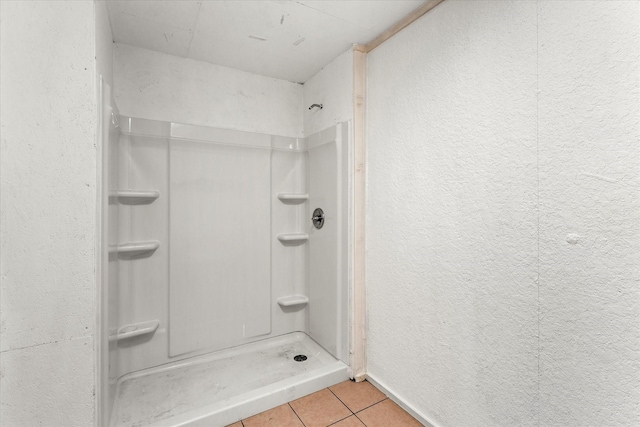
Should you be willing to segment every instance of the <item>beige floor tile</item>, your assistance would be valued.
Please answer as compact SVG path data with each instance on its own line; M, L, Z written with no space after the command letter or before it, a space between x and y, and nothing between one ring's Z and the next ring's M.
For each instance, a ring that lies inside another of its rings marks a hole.
M368 407L385 399L387 397L367 381L365 381L358 383L351 381L345 381L329 388L351 411L356 412L360 411Z
M241 422L237 422L236 423L226 426L228 427L243 427Z
M393 427L397 426L408 427L422 427L422 424L417 421L413 417L392 401L389 398L362 411L357 414L358 418L368 427Z
M296 415L288 404L285 404L251 417L242 421L245 427L304 427L300 420Z
M289 403L293 409L303 422L306 427L324 427L343 419L351 415L351 411L339 401L331 391L325 389Z
M331 425L331 427L367 427L354 415L350 417Z

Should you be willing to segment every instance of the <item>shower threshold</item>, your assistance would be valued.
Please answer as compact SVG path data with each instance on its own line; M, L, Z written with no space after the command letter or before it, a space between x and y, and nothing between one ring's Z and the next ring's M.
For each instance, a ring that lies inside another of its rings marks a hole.
M133 427L224 426L338 383L348 378L347 366L327 352L304 333L296 332L137 372L123 376L118 382L111 422L112 427ZM293 358L299 355L307 356L306 360L298 362Z

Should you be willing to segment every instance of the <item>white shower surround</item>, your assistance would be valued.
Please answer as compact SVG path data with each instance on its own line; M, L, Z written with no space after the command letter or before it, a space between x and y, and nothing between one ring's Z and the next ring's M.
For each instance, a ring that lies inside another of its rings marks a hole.
M304 202L284 200L271 203L274 233L301 230L308 234L311 244L328 245L327 239L316 240L313 227L307 230L290 224L304 224L313 203L326 203L328 185L319 169L313 165L320 159L329 156L323 163L341 168L340 175L347 177L350 167L347 145L326 144L338 138L345 143L352 135L349 124L335 125L351 119L352 71L352 51L346 52L311 79L308 87L252 75L253 85L243 86L241 77L246 73L126 46L115 45L114 62L114 79L136 94L116 92L116 101L122 112L140 111L146 118L183 117L191 124L163 123L156 120L122 119L121 125L125 131L124 146L130 145L133 140L140 147L140 136L144 134L167 138L207 141L232 141L257 146L280 148L272 152L272 199L280 199L283 194L309 193L309 181L316 181L315 188ZM273 238L271 246L273 287L271 301L272 321L270 334L256 339L309 329L319 335L314 338L347 364L349 357L348 324L349 320L348 287L343 287L341 293L331 297L310 294L306 283L310 274L305 261L308 256L308 245L292 247ZM147 367L208 353L212 349L203 349L175 358L167 358L166 349L168 339L167 314L149 312L151 306L166 307L168 300L154 289L163 283L162 273L167 256L165 244L161 243L155 254L124 269L121 286L130 298L124 298L124 310L119 310L120 324L137 324L143 319L159 319L157 329L146 344L125 346L116 351L118 376ZM135 182L145 188L159 188L160 197L152 203L138 206L120 205L120 241L130 241L134 238L157 234L160 242L167 238L154 222L161 218L169 187L163 186L160 169L166 160L148 141L146 149L136 148L118 159L122 182ZM308 112L298 107L303 95L315 97L324 92L328 94L322 114L316 117L314 128L304 128L307 138L294 138L301 133L302 120ZM207 81L210 89L223 94L222 105L206 102L195 86L184 86L180 77L195 73ZM340 178L342 197L334 207L345 213L336 231L344 235L350 227L348 217L350 213L347 180ZM340 280L349 281L349 243L345 237L339 251L345 261L335 265ZM308 309L300 310L278 306L282 297L299 299L298 295L309 296ZM236 105L234 121L223 124L218 109ZM327 268L312 268L319 286L333 277L327 276ZM318 261L326 262L335 250L329 246L316 254ZM342 307L335 320L328 319L327 306L337 304ZM261 127L288 136L278 137L245 132L260 131ZM294 110L297 119L284 126L282 119L274 120L277 115L292 115ZM137 282L149 271L153 278L135 287L127 286L128 282ZM151 298L155 303L134 308L125 306ZM201 114L184 116L185 109L201 108ZM171 99L182 99L177 103L164 105L168 91ZM273 102L274 93L281 95L283 85L287 89L277 102ZM132 63L124 62L131 54L139 58ZM211 74L226 76L224 81L212 79ZM337 218L327 218L330 229ZM227 129L210 127L213 122ZM129 164L143 167L132 169Z
M110 189L110 206L118 204L118 244L109 241L112 255L108 264L119 266L118 290L110 292L110 306L116 299L118 328L109 330L111 354L116 353L116 362L112 364L116 377L166 364L191 363L187 359L217 351L222 355L232 347L300 331L307 333L327 350L335 362L308 376L266 384L259 401L237 396L244 406L215 411L224 419L236 413L246 417L269 402L281 403L347 378L349 352L348 317L348 190L350 125L340 124L305 138L294 138L132 118L119 116L120 135L117 153L108 160L117 164L118 187ZM251 214L237 224L251 225L252 214L268 220L252 232L240 227L229 236L251 241L253 247L257 233L265 233L267 247L252 256L265 257L267 270L250 280L247 276L239 281L232 271L254 270L250 265L242 266L242 259L227 259L222 270L207 272L213 252L225 250L225 242L218 239L232 229L225 227L210 235L204 230L200 249L186 241L180 244L181 234L192 234L220 215L214 212L225 204L232 212L233 196L225 183L245 182L251 186L237 195L250 204L264 199L267 205L246 206L234 219L237 223L243 211ZM260 161L241 177L242 164L229 169L236 153L245 157L249 154ZM322 206L327 213L324 229L315 230L309 220L312 208ZM201 191L208 196L194 199L200 207L183 210L194 203L180 199L183 189ZM291 233L304 233L307 237L301 242L283 242L281 237ZM218 316L225 309L235 310L236 320L230 324ZM192 257L202 257L202 261L188 267L187 275L178 271ZM250 295L262 311L242 307L248 300L242 295ZM281 300L305 297L302 305L285 306ZM246 181L251 174L262 174L263 163L265 176ZM215 197L213 184L225 192ZM135 250L134 256L121 252L130 247ZM183 166L203 163L200 167L192 170ZM244 197L254 187L260 194ZM208 413L192 408L192 416ZM238 377L246 369L238 363ZM246 329L251 322L261 329ZM215 199L214 211L206 204ZM182 158L192 150L196 157ZM289 391L283 394L279 387L286 387ZM197 169L205 173L192 176ZM224 287L225 282L234 285L228 289ZM295 193L305 197L292 198Z

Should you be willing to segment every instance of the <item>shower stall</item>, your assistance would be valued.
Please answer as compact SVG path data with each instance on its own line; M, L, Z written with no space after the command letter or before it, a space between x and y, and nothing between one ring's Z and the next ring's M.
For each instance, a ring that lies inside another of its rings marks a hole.
M102 179L103 185L102 233L104 255L102 269L101 361L102 423L106 426L223 426L347 379L349 358L350 196L349 184L351 123L341 123L303 139L150 120L119 115L107 85L103 85L102 139L103 149Z

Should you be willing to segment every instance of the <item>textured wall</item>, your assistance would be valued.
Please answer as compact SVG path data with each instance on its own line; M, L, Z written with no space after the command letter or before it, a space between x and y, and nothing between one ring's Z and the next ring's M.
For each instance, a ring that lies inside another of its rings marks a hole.
M437 426L640 426L640 367L638 361L640 313L640 204L638 198L640 160L638 24L640 20L639 2L468 2L449 0L368 55L368 139L367 294L369 323L368 372Z
M340 123L352 120L353 116L353 52L351 49L334 59L316 74L304 83L303 98L304 135L309 136ZM316 108L309 110L309 106L313 104L323 104L323 110Z
M93 334L95 319L96 152L95 143L96 115L94 5L92 1L64 2L4 2L0 3L1 49L0 104L1 116L0 239L1 261L0 371L2 379L0 390L0 421L6 426L88 426L94 422L94 367Z
M121 114L129 116L150 119L294 137L303 137L302 106L302 85L257 75L211 64L116 43L114 51L114 81L116 102Z
M536 3L496 2L447 2L368 55L367 148L368 152L367 235L368 373L438 424L450 426L536 425L537 328L536 245L536 138L535 127Z
M549 2L539 2L539 126L539 181L540 379L540 426L640 426L640 2Z

